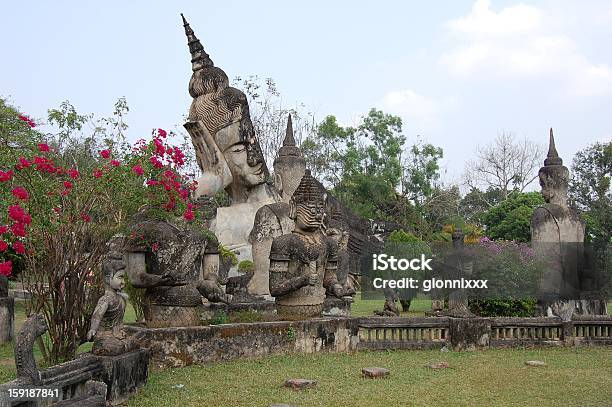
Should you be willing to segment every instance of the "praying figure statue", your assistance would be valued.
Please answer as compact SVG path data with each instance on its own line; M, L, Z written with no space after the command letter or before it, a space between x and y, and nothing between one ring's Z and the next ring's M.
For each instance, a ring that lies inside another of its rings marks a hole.
M125 273L126 265L122 253L115 251L111 251L106 256L102 266L102 270L104 275L105 289L104 295L99 299L92 316L90 328L86 339L94 341L92 352L97 355L108 356L118 355L136 349L137 346L133 339L127 336L123 328L123 321L128 295L122 291L125 286Z
M278 315L293 317L312 317L321 315L326 294L326 291L340 297L344 294L341 286L337 285L337 260L338 247L336 241L325 234L324 225L327 195L311 175L307 169L290 201L290 218L294 220L293 232L274 238L270 253L270 276L269 283L271 295L275 297Z

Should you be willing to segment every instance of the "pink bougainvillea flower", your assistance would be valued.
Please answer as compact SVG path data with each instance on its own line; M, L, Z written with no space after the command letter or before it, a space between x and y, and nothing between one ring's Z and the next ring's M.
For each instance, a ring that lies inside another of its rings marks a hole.
M13 248L17 254L24 254L26 253L26 249L24 244L23 243L19 241L15 241L12 245Z
M154 144L156 149L155 152L158 155L162 156L164 155L166 151L165 147L163 143L160 139L156 138L155 140L154 138Z
M167 132L164 130L160 128L158 130L158 135L163 138L165 138L167 136Z
M12 263L11 261L7 261L5 262L1 262L0 265L0 275L7 276L7 277L11 275L12 271Z
M22 223L16 223L12 225L10 229L13 234L18 237L25 237L27 233L26 234L25 225Z
M103 176L103 172L99 169L95 169L93 172L93 176L96 178L101 178Z
M8 245L5 241L1 240L0 241L0 252L3 252L7 250L8 249Z
M154 186L159 184L159 181L153 180L148 180L146 184L149 186Z
M70 177L71 178L75 180L78 179L79 175L80 175L79 171L73 168L72 168L67 171L67 172Z
M184 213L183 216L185 220L189 221L193 221L195 218L195 216L192 210L191 209L187 209Z
M39 143L38 145L39 151L44 152L49 152L50 150L50 148L48 144L44 143Z
M9 230L8 226L4 225L1 225L0 228L0 235L4 234L5 233Z
M111 154L110 150L106 149L105 150L101 150L100 153L101 156L106 159L110 158Z
M19 156L19 161L20 165L22 168L26 168L31 166L31 164L25 157L21 156L20 158Z
M25 216L25 212L23 208L18 204L13 205L9 206L8 210L9 216L12 220L19 222L21 222L24 216Z
M87 213L83 212L80 214L83 221L87 223L91 221L91 217Z
M40 156L36 156L35 158L34 156L34 162L36 169L36 170L45 172L49 173L53 173L57 172L57 168L54 166L54 162L51 160L45 157Z
M60 195L62 196L66 196L70 194L70 189L65 189L61 191Z
M30 225L32 219L30 214L28 213L26 213L23 217L21 222L26 225Z
M56 214L60 214L61 210L61 208L59 207L54 207L53 209Z
M141 176L144 174L143 167L142 169L141 165L135 165L132 169L137 175Z
M151 248L153 252L157 252L157 251L159 248L159 242L154 242L151 246Z
M149 158L152 165L156 168L163 168L164 166L163 164L157 157L153 156Z
M34 128L36 125L34 121L32 119L25 115L21 115L20 114L19 119L25 122L32 128Z
M63 184L66 189L71 189L73 186L72 182L68 181L64 181Z
M18 187L13 188L11 192L14 197L21 200L26 201L29 199L29 195L26 189L20 186L16 186Z
M120 162L117 160L111 160L111 166L118 167L120 166Z
M5 172L1 170L0 171L0 182L7 182L11 180L14 174L12 170Z

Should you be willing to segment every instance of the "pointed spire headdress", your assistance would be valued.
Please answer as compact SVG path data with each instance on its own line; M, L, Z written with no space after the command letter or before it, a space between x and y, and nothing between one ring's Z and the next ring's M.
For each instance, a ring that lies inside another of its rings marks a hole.
M196 71L205 67L209 67L214 66L213 62L205 51L201 43L197 37L182 13L181 14L183 24L188 41L189 50L192 57L191 61L192 63L192 70Z
M560 158L556 149L555 144L553 133L553 129L551 127L550 129L549 144L549 148L548 152L547 157L544 162L544 166L558 165L562 165L563 163L562 159Z

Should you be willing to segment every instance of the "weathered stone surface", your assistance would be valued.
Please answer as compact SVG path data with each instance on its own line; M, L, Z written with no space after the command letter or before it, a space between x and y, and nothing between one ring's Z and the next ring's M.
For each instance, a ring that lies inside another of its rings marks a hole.
M437 362L426 365L428 368L436 370L439 369L444 369L449 368L449 363L447 362Z
M14 339L14 298L10 297L0 297L0 344L10 342Z
M488 347L491 335L491 320L484 318L449 318L449 323L450 341L454 350L468 350Z
M317 383L317 381L308 379L302 379L299 378L295 379L289 379L285 381L284 386L290 388L297 390L312 388L316 387Z
M133 393L146 384L148 377L148 366L150 357L150 353L148 349L140 349L117 356L98 356L103 368L101 378L106 384L108 388L107 393L107 400L113 404L117 404L125 401Z
M196 363L203 363L249 357L257 357L290 353L343 352L355 351L357 344L357 320L345 318L321 318L301 321L242 323L179 328L158 328L154 329L132 326L126 326L130 334L141 338L142 345L151 349L153 359L160 364L171 366L184 366Z
M542 361L535 360L525 361L525 365L535 367L541 367L546 366L546 363Z
M374 378L381 378L386 377L390 375L390 373L389 369L385 368L377 367L365 367L367 368L362 368L361 372L363 377Z

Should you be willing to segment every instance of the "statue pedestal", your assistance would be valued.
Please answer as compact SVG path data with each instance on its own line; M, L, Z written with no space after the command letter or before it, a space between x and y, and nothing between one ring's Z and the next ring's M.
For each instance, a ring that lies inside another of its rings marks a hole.
M0 344L11 342L14 338L13 329L14 331L14 298L10 297L0 297Z
M97 356L104 368L100 378L107 384L107 391L106 398L111 405L116 405L125 402L129 396L146 384L148 376L148 366L150 357L150 353L149 349L141 349L116 356Z
M167 306L157 305L150 305L144 308L144 315L147 327L153 328L170 327L196 326L201 324L198 309L198 307Z
M210 320L220 313L227 315L237 312L251 311L259 313L263 315L272 315L276 314L276 309L274 301L262 300L261 301L245 302L225 304L221 303L205 303L200 309L200 316L201 320Z
M353 302L352 298L326 298L323 305L323 316L328 316L339 317L337 316L350 317L351 303Z

